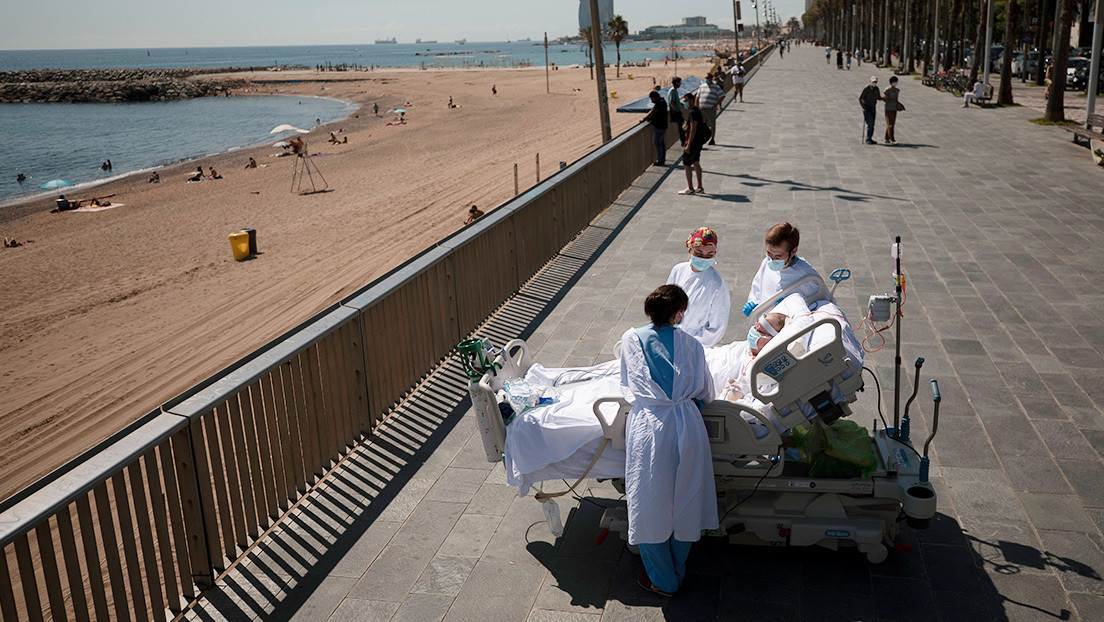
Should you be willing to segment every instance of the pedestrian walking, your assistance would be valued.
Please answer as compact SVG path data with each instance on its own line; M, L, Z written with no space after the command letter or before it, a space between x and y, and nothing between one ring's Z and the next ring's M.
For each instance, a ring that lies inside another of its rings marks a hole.
M877 144L873 137L876 118L876 109L877 103L881 98L881 94L877 84L877 76L872 76L869 83L862 91L858 99L863 111L866 133L865 144Z
M826 63L829 64L831 63L831 48L828 46L825 47L826 57Z
M740 102L743 102L743 94L746 77L746 69L738 60L736 63L729 71L732 78L734 93L734 99L738 97Z
M710 129L711 133L711 137L707 144L714 145L715 143L714 137L716 133L716 121L719 105L724 95L723 89L714 82L714 75L711 73L706 75L706 81L695 92L696 102L703 115L706 124Z
M687 141L683 151L683 164L688 186L678 194L689 195L704 193L702 182L702 170L700 162L701 151L707 139L708 129L704 122L704 117L696 103L696 99L693 93L687 93L683 99L686 108L688 112L688 120L686 126ZM693 185L692 173L696 171L697 178L697 187Z
M836 58L837 70L843 70L843 52L837 49L836 54Z
M653 143L657 156L652 165L665 166L666 146L665 140L668 126L668 108L658 91L654 90L648 94L653 106L641 121L651 123L653 130Z
M897 86L898 80L897 76L892 76L889 80L889 86L884 92L881 99L884 101L884 111L886 123L885 136L884 135L885 144L896 145L894 130L897 112L903 108L899 102L899 94L900 90Z
M668 96L669 118L670 122L676 124L679 129L680 142L684 147L687 143L685 131L683 126L684 120L684 108L681 102L678 90L681 84L681 78L676 76L672 80L672 86Z
M848 49L845 56L845 65L847 70L851 70L852 56L852 52Z

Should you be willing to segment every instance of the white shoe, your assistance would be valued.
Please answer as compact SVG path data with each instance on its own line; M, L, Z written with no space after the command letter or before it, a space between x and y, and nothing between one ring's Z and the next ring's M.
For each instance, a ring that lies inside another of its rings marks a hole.
M678 192L679 195L693 195L696 193L694 189L689 187L686 188Z

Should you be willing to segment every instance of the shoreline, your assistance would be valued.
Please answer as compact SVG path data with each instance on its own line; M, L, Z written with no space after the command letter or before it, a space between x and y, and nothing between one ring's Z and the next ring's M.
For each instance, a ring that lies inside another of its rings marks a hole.
M573 162L601 144L595 88L587 69L552 71L552 92L547 94L544 76L527 69L493 73L409 70L335 80L329 71L313 75L328 83L251 85L262 95L280 89L296 95L324 95L360 106L350 118L318 127L305 136L327 183L328 191L304 195L292 191L293 162L268 156L278 149L255 147L221 153L198 160L221 171L224 180L187 184L167 173L173 183L147 184L139 174L96 187L117 194L118 209L50 214L54 201L30 200L2 229L2 234L37 243L0 251L0 268L7 276L0 312L0 496L6 497L154 408L463 227L468 208L475 203L487 213L514 196L514 164L524 189L537 179L534 154L539 154L543 181L560 161ZM608 71L609 90L622 92L609 106L634 99L673 76L672 68L654 67L617 78ZM256 230L260 253L253 261L235 262L226 235L247 227ZM614 136L637 125L642 115L610 113ZM383 110L406 108L406 124L389 126L392 117ZM705 63L680 64L680 75L704 73ZM349 142L330 146L325 138L341 127ZM250 155L260 167L243 169ZM370 114L373 102L380 104L381 116ZM188 163L167 167L184 172Z
M10 209L14 210L64 193L90 190L104 185L120 183L134 177L148 174L155 171L164 171L179 166L189 165L222 155L249 149L261 148L268 143L268 139L260 139L254 143L232 146L222 151L206 153L198 156L184 158L161 164L146 167L118 174L108 178L79 183L61 189L47 190L36 189L37 192L0 199L0 225L9 223L2 212ZM238 97L308 97L338 102L355 108L343 117L326 121L312 130L320 128L330 123L337 123L350 118L362 111L363 105L350 100L327 96L306 94L262 93L241 92L233 94ZM32 105L46 102L29 102L25 105ZM151 102L155 104L163 102Z

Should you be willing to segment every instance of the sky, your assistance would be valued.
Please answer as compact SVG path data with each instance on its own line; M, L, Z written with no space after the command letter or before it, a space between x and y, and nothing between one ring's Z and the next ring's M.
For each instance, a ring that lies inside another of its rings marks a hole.
M22 0L9 3L0 22L0 49L67 49L364 44L379 38L397 38L399 42L412 42L416 39L447 41L463 38L473 41L497 41L530 37L537 41L546 30L550 38L577 33L578 0L189 0L182 2L139 0ZM615 0L613 8L627 20L631 33L648 26L680 23L684 16L705 15L710 22L731 30L733 23L732 0ZM783 23L790 15L801 17L805 0L772 0ZM741 0L742 20L746 27L755 23L750 0Z

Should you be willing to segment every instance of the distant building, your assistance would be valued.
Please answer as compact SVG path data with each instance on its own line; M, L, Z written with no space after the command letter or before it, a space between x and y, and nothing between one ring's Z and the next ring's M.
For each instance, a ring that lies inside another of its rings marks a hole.
M671 38L690 39L712 39L728 37L733 34L732 30L719 28L717 25L708 23L705 16L695 16L683 18L682 23L677 25L653 26L648 27L638 33L640 38L663 39Z
M807 13L815 3L818 0L805 0L805 12Z
M599 20L604 30L610 19L615 15L614 11L613 0L598 0ZM580 0L579 7L579 28L584 29L590 27L590 0Z

